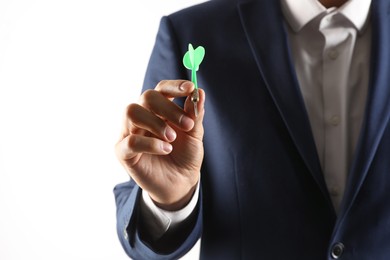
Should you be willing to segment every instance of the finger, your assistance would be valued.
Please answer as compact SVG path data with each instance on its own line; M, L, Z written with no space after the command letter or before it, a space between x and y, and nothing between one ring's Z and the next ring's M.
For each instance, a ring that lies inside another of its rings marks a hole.
M141 95L140 105L144 107L153 113L162 118L166 120L171 124L180 129L184 131L189 131L193 128L194 124L194 120L180 107L176 104L169 100L163 95L159 92L155 90L147 90Z
M119 140L118 142L122 141L125 138L131 134L137 134L141 135L145 134L145 131L141 129L136 128L135 126L131 126L129 118L129 111L131 111L135 104L133 104L135 103L128 105L123 114L121 134L120 135Z
M204 108L206 95L205 94L204 90L200 89L198 89L199 93L199 100L197 103L198 115L196 118L194 108L195 110L194 104L191 100L191 96L187 97L184 106L185 111L191 116L195 123L194 126L191 131L187 133L199 139L202 139L204 131L203 126L203 121L205 112Z
M137 104L132 104L128 106L127 115L128 123L128 127L131 133L140 133L139 129L145 130L162 139L166 141L171 142L176 139L176 132L162 119L143 107Z
M155 88L155 90L159 92L163 95L168 98L172 98L183 97L188 96L193 91L195 87L193 83L191 81L183 80L164 80L159 82Z
M117 155L121 160L126 161L134 159L138 155L146 153L146 154L165 155L170 153L173 148L171 144L163 141L157 138L152 137L148 137L140 135L130 135L125 138L117 144L116 151L117 149Z
M160 82L157 85L154 90L160 93L167 98L172 101L176 97L183 97L187 96L192 92L194 88L194 84L190 81L182 80L164 80ZM125 113L124 118L124 122L120 136L120 140L121 140L130 134L129 130L128 121L128 113ZM192 128L192 124L190 120L183 118L185 120L179 120L183 126L181 127L176 123L176 126L179 126L179 128L186 130ZM144 93L141 97L140 105L142 104L144 99ZM136 131L133 128L133 132L142 133L141 129ZM173 133L168 130L168 133ZM126 111L130 110L128 107ZM158 136L160 134L154 133ZM149 91L145 91L146 93Z

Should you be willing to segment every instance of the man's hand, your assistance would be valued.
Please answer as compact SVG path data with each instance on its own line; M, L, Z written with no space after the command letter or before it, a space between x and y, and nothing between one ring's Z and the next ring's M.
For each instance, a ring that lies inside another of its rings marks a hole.
M181 209L188 203L192 196L200 177L200 169L203 159L203 126L205 93L199 88L198 117L195 117L194 108L190 96L194 89L193 82L182 80L167 80L159 83L154 90L147 90L141 96L138 104L130 104L127 108L123 128L120 139L116 146L117 157L133 179L144 190L148 192L152 199L160 208L173 211ZM174 98L186 97L184 110L172 102Z

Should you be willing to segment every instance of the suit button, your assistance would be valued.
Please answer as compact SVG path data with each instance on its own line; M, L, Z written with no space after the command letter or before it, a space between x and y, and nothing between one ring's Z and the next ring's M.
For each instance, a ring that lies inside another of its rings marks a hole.
M339 242L340 243L336 243L333 247L331 253L332 258L335 259L339 259L342 255L344 251L344 244L343 244Z

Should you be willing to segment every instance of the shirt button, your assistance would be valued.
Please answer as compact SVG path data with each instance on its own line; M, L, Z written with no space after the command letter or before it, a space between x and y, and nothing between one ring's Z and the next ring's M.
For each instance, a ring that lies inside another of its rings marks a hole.
M329 58L332 60L338 59L337 58L339 54L337 50L330 50L328 53Z
M337 187L331 187L330 190L330 195L333 196L338 196L339 195L339 191Z
M340 117L336 115L332 116L332 117L330 121L330 123L334 126L335 126L339 125L340 121Z
M335 259L339 259L342 255L344 251L344 244L343 244L339 242L340 243L336 243L333 247L331 253L332 258Z

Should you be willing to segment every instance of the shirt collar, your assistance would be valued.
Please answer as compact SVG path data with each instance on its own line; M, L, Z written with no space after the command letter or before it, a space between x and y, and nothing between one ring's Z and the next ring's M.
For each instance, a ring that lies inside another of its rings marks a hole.
M337 9L333 8L327 9L317 0L281 0L282 10L284 14L287 21L295 32L299 31L308 23L319 15L325 12L329 12L336 11L342 14L353 23L353 24L360 33L363 30L368 19L371 1L372 0L349 0L343 5Z

